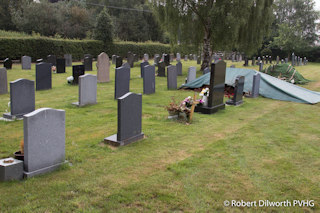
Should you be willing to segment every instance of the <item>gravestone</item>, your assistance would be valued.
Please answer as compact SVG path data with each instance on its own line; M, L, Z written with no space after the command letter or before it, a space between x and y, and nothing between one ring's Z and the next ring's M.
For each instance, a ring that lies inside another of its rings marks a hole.
M116 56L116 68L118 68L122 66L123 62L122 57L118 56Z
M159 58L161 57L157 54L154 59L154 64L157 65L159 64L157 63L159 63L161 58Z
M97 66L97 81L100 83L108 82L110 81L109 72L109 65L110 67L109 56L105 53L103 52L98 55L96 66Z
M265 58L265 64L268 64L269 56L268 58L268 54Z
M182 63L180 61L176 64L177 74L178 76L182 76Z
M132 69L134 66L134 57L133 53L129 51L127 54L127 61Z
M170 89L176 90L177 88L177 71L176 66L171 65L167 67L167 86L168 90L172 90Z
M64 58L58 58L56 62L57 64L56 69L56 73L65 73L66 67L66 59Z
M23 116L24 118L24 174L27 178L53 171L65 163L65 111L47 108L42 108L30 113Z
M255 62L256 58L254 56L252 59L252 66L255 66Z
M295 64L295 55L296 54L292 53L292 66L296 65Z
M188 83L196 79L196 67L191 66L191 67L188 68L188 70L187 83Z
M7 94L8 92L7 77L7 73L6 68L0 68L0 95L3 94Z
M259 56L256 63L256 65L260 65L259 64L261 60L261 58Z
M284 64L285 62L282 58L281 60L281 64Z
M276 63L278 66L279 62L280 59L278 55L276 58Z
M158 62L158 72L157 76L160 77L166 77L165 67L166 67L164 62L162 60L159 64Z
M149 59L149 55L145 53L143 59L146 63Z
M130 84L130 68L121 66L123 67L116 68L115 73L115 93L114 97L115 99L119 98L129 92Z
M137 54L133 54L134 56L134 62L138 62L139 60L138 55Z
M242 61L242 56L243 55L239 54L239 61Z
M146 65L144 68L143 85L143 93L146 94L151 94L155 93L155 66Z
M92 71L93 70L92 67L92 57L88 56L84 58L84 62L83 63L85 70L86 71Z
M164 54L164 61L166 66L169 66L170 64L170 56L168 54Z
M235 62L235 54L232 54L232 62Z
M244 66L248 66L249 65L249 61L247 57L244 58L245 61Z
M262 72L263 70L263 63L261 62L259 62L259 71Z
M271 65L272 63L272 56L269 56L269 61Z
M226 104L231 105L239 105L243 103L243 93L245 77L243 76L237 76L235 82L234 94L233 98L227 101Z
M170 62L173 62L174 56L174 54L170 54Z
M21 58L21 62L22 68L23 70L27 70L31 69L31 57L27 56L22 56Z
M201 57L199 55L197 58L197 64L201 64Z
M72 65L72 55L70 54L64 54L65 64L67 67L73 66Z
M197 60L197 55L195 54L193 54L193 60L197 61L195 60Z
M297 56L295 56L295 66L297 63Z
M265 64L265 56L262 56L262 64Z
M302 58L301 56L300 61L300 66L302 66L303 65Z
M73 84L76 85L78 84L79 80L79 76L83 75L85 74L85 70L84 65L74 65L73 67L72 65L73 71Z
M149 62L147 61L143 61L145 62L140 63L140 75L142 79L144 76L144 67L147 65L149 65Z
M177 53L176 56L176 61L179 62L181 61L181 57L180 53Z
M206 67L203 71L203 75L210 72L210 68L208 67Z
M78 102L73 103L73 104L78 106L81 107L81 106L97 104L97 76L89 74L84 74L86 75L79 76L79 97Z
M307 64L307 60L305 56L304 58L304 62L303 62L305 66Z
M54 55L48 55L47 58L46 62L49 63L53 64L52 65L52 66L56 66L56 56Z
M112 55L112 64L116 64L116 58L117 56L116 55Z
M3 117L9 119L21 118L24 114L26 114L35 110L35 96L34 81L29 80L25 79L17 79L17 80L10 82L10 111L9 113L5 113L4 112Z
M285 59L285 63L288 63L288 60L290 59L286 58Z
M235 68L235 65L231 65L230 68Z
M131 69L130 64L129 63L125 63L121 66L123 67Z
M39 59L38 60L37 58L36 63L40 63L45 61L41 58Z
M223 61L218 61L217 63L213 63L211 66L210 78L209 95L208 102L208 106L196 106L195 111L196 112L200 112L206 114L211 114L216 112L221 109L225 109L225 103L223 102L224 96L225 81L226 67L226 63Z
M0 182L7 181L18 180L22 180L23 178L23 161L12 158L6 158L4 159L0 159Z
M184 60L187 61L188 61L188 56L186 54Z
M192 60L193 58L193 54L189 54L189 60Z
M52 78L51 65L50 63L46 63L42 62L43 63L36 64L36 90L45 90L52 89Z
M8 58L6 58L3 63L4 63L4 69L5 67L8 71L8 69L12 69L12 60Z
M104 139L105 142L114 146L123 146L139 140L144 138L144 134L141 132L142 126L142 95L129 92L122 96L118 98L118 130L117 134L111 136Z
M256 73L253 77L252 89L251 93L249 97L252 98L257 98L259 95L259 91L260 85L261 75L258 73Z

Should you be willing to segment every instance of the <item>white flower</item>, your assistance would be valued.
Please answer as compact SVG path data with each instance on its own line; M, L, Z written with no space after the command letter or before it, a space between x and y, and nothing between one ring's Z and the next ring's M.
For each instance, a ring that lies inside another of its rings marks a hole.
M295 83L294 79L292 79L291 82L293 85Z
M68 78L67 76L67 81L68 83L72 83L74 79L74 77L73 76L69 76Z

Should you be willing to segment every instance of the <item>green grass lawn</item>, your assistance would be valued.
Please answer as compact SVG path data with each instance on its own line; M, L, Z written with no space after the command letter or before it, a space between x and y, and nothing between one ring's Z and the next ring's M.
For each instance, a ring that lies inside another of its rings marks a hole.
M55 172L22 181L0 183L0 212L135 212L139 211L154 212L265 212L305 212L320 211L320 104L311 105L273 100L260 97L256 99L244 98L244 104L237 107L229 106L215 114L207 115L195 113L193 123L188 125L166 119L168 114L164 107L168 104L172 96L180 100L194 93L190 91L167 91L166 78L156 77L156 93L151 95L143 95L143 109L142 128L147 138L124 147L114 148L102 143L103 139L117 132L117 103L114 99L114 65L111 65L111 82L98 84L98 104L79 108L71 104L78 100L78 87L68 85L65 79L73 73L70 66L65 74L53 74L52 90L36 91L36 109L47 107L66 110L66 159L73 165L67 165ZM23 135L23 121L5 122L0 120L0 158L13 156L13 152L17 151ZM263 207L259 208L223 207L224 200L239 200L250 201L267 200L272 201L315 200L315 207ZM320 92L320 64L311 63L297 69L304 77L314 81L302 87ZM14 65L12 70L8 70L8 82L21 78L35 80L35 64L31 71L21 70L21 65ZM143 93L143 82L140 77L140 66L137 62L131 72L130 91L137 93ZM189 66L197 66L195 61L183 62L183 76L178 76L178 85L183 84ZM0 96L0 114L4 113L8 108L9 94ZM241 68L243 63L238 62L236 66ZM95 63L94 71L86 73L96 74ZM228 67L232 64L228 60Z

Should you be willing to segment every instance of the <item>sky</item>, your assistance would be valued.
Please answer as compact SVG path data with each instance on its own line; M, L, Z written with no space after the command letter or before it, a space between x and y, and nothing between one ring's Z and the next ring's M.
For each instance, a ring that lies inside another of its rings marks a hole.
M315 10L320 11L320 0L315 0Z

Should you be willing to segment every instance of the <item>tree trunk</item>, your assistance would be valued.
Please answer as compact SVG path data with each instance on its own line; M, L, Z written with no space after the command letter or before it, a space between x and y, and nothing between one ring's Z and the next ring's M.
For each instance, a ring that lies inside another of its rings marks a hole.
M211 58L212 54L211 47L210 37L210 33L206 30L205 32L203 44L203 61L201 66L201 70L203 70L207 67L210 67Z

